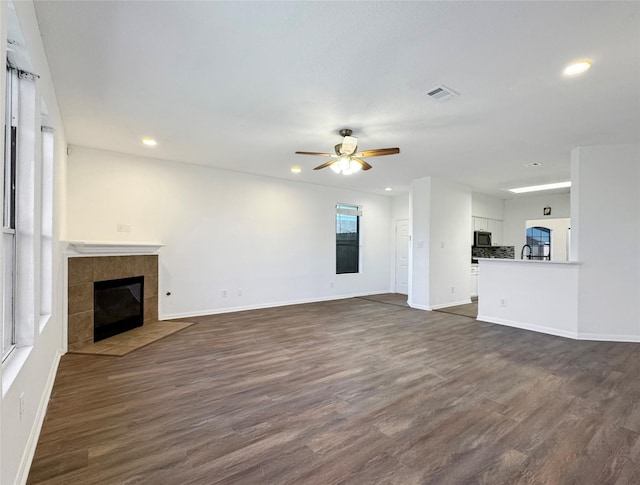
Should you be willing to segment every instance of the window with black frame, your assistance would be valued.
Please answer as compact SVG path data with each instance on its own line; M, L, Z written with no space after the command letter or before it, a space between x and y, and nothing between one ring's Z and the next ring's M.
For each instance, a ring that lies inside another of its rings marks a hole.
M360 256L359 252L360 244L360 218L362 214L360 208L357 206L342 204L336 204L336 274L354 273L358 273L360 268Z
M551 230L548 228L535 226L537 227L531 227L526 229L526 239L527 243L531 248L531 255L530 259L537 260L551 260Z

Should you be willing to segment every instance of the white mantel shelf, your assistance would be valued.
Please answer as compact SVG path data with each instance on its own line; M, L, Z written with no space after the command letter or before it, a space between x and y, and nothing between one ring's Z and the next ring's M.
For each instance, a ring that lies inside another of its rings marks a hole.
M166 245L159 242L133 242L111 241L69 241L69 248L67 252L70 255L76 254L81 255L103 255L122 254L126 255L147 254L157 254L161 248Z

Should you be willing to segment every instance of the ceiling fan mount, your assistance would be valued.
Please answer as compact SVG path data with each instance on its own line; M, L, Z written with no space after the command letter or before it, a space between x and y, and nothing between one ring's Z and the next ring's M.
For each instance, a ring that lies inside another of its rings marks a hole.
M346 128L342 128L338 132L343 138L342 142L334 146L335 154L330 153L310 152L296 151L295 154L337 157L314 168L316 170L331 167L333 171L347 175L361 170L368 170L373 167L361 158L396 154L400 152L399 147L391 148L375 149L357 152L357 138L352 136L353 130Z

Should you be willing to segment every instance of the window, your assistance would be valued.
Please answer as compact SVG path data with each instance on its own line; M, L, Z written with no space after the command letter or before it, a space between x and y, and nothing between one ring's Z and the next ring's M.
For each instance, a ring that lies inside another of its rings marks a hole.
M41 195L40 258L40 308L41 324L45 322L47 317L52 313L53 267L53 171L54 149L54 138L53 129L47 126L47 121L43 118L42 135L41 145L42 143L41 187L40 191ZM43 112L47 108L43 106Z
M36 257L40 235L40 206L36 204L40 200L40 152L36 148L40 143L39 135L40 129L36 116L36 75L10 67L7 70L7 82L5 120L5 137L3 203L3 248L2 252L3 292L3 328L2 357L4 361L16 347L25 347L33 345L35 337L34 324L40 304L39 298L40 258Z
M359 207L350 205L338 204L336 207L336 274L355 273L359 273L359 261L360 257L359 253L360 243L360 218L362 214Z
M531 259L540 260L550 260L551 258L550 248L551 242L551 233L550 229L543 227L531 227L526 229L526 239L527 243L531 248Z
M2 355L3 360L11 351L14 347L16 342L15 319L15 310L14 306L16 279L15 269L16 265L16 187L17 127L17 71L7 68L5 103L5 134L3 212L3 319L3 332Z

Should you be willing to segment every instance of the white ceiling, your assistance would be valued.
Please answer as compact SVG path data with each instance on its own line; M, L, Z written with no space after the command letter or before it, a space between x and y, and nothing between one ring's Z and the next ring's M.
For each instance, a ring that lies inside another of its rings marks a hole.
M392 195L407 190L412 179L428 176L444 177L470 185L475 191L509 198L508 187L569 180L570 151L574 146L640 142L640 2L344 2L36 1L37 12L69 143L78 145L309 182L383 193L386 186L393 187ZM375 169L346 177L311 169L327 158L294 155L295 150L327 152L340 141L339 128L352 127L362 149L400 146L401 154L368 159ZM442 82L462 95L442 105L428 98L425 93ZM585 58L593 61L592 69L581 77L564 78L561 71L569 62ZM151 149L140 144L142 136L156 137L159 146ZM542 162L542 168L524 168L529 162ZM303 168L297 176L289 171L293 164Z

